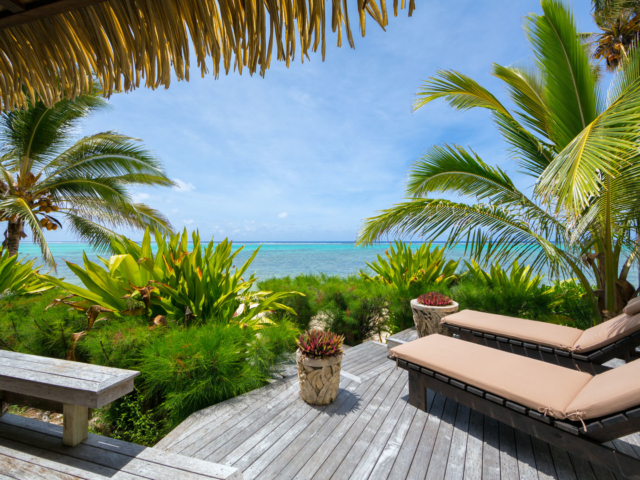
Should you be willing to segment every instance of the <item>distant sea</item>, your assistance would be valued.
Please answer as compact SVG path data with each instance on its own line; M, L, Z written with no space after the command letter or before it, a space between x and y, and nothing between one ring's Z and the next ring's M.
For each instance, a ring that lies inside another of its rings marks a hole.
M323 273L342 276L355 274L361 269L368 270L365 262L375 261L378 254L383 256L390 244L383 244L367 247L356 247L353 242L234 242L234 248L244 247L236 258L235 266L243 264L256 249L261 248L249 270L260 279L273 277L294 276L300 274L314 274ZM73 242L48 243L57 264L57 270L51 273L57 276L65 278L67 282L79 284L79 281L66 265L65 260L79 265L83 264L82 254L83 250L91 261L98 261L98 254L88 244ZM39 246L29 242L21 242L20 253L30 258L36 257L41 265ZM458 246L448 250L447 257L456 260L464 258L464 246ZM629 281L635 284L639 281L637 271L634 264L634 269L629 276ZM41 273L48 271L48 267L42 267ZM109 255L99 254L104 257Z

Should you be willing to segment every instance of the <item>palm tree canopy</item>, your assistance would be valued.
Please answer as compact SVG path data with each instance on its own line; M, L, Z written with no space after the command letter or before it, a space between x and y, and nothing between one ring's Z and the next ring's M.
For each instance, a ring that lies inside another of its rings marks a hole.
M619 70L605 95L571 13L558 1L542 0L543 15L528 15L524 29L533 51L535 64L531 67L493 65L493 74L504 82L508 96L515 108L509 109L492 94L472 79L458 72L441 71L422 85L415 104L416 110L437 99L443 99L456 109L484 108L490 111L493 121L509 146L510 153L520 172L535 179L533 195L524 195L504 171L486 163L471 149L456 145L433 146L410 170L406 190L406 200L365 221L358 238L360 244L372 243L386 235L416 235L433 239L445 234L449 245L464 242L475 258L484 260L513 258L532 262L535 267L547 267L554 274L576 275L590 292L590 285L584 269L591 269L600 288L607 284L603 271L604 264L610 265L608 285L613 283L611 276L623 255L635 255L629 228L638 221L640 174L638 142L640 119L640 55L631 52L627 63ZM430 197L443 193L476 199L475 205ZM595 254L598 260L583 267L581 257ZM619 280L624 280L629 268L623 270Z
M128 186L172 186L173 182L167 177L159 160L144 148L138 140L112 131L102 132L76 139L74 135L83 119L108 107L97 88L95 93L79 97L73 101L63 100L50 109L41 101L28 101L28 108L0 114L0 220L10 222L5 238L16 254L19 240L24 237L21 226L28 225L33 234L33 240L40 244L43 256L48 263L53 264L53 259L47 245L44 230L54 230L63 226L82 240L88 242L98 249L108 249L117 228L153 228L167 233L172 227L164 216L146 205L133 202L128 192Z

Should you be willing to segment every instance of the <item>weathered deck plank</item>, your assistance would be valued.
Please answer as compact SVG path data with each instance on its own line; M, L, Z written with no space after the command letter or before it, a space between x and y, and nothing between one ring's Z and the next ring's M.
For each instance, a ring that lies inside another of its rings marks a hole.
M333 404L323 407L309 406L300 399L296 376L288 377L279 383L206 409L193 415L180 426L160 446L166 450L242 469L245 479L362 479L525 480L617 480L612 473L498 422L432 392L427 392L427 412L420 411L408 404L407 393L408 380L406 371L396 368L387 358L387 347L369 342L345 351L342 370L351 375L342 376L340 393ZM640 436L636 434L616 442L616 448L640 456ZM410 339L416 332L408 332L405 336Z

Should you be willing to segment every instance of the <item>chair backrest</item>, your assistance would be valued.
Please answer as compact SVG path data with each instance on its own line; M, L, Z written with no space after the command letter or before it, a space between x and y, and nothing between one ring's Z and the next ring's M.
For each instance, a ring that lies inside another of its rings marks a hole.
M578 353L596 350L619 340L640 330L640 314L629 315L623 314L588 329L581 335L575 343L575 349Z
M582 389L567 408L566 413L570 415L577 412L582 419L592 419L612 415L630 410L640 405L640 360L636 360L593 377Z

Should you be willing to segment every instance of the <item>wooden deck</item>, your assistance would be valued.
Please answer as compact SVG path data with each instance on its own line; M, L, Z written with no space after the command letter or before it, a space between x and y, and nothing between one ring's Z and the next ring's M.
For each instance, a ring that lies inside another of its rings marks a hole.
M195 413L155 447L171 452L240 468L245 479L408 479L521 480L545 479L610 480L617 479L612 473L473 411L439 395L429 394L427 414L408 405L407 373L388 360L386 346L372 341L345 351L341 390L335 402L327 407L312 407L301 401L297 379L293 375L266 387ZM636 434L616 442L616 447L640 458L640 436Z

